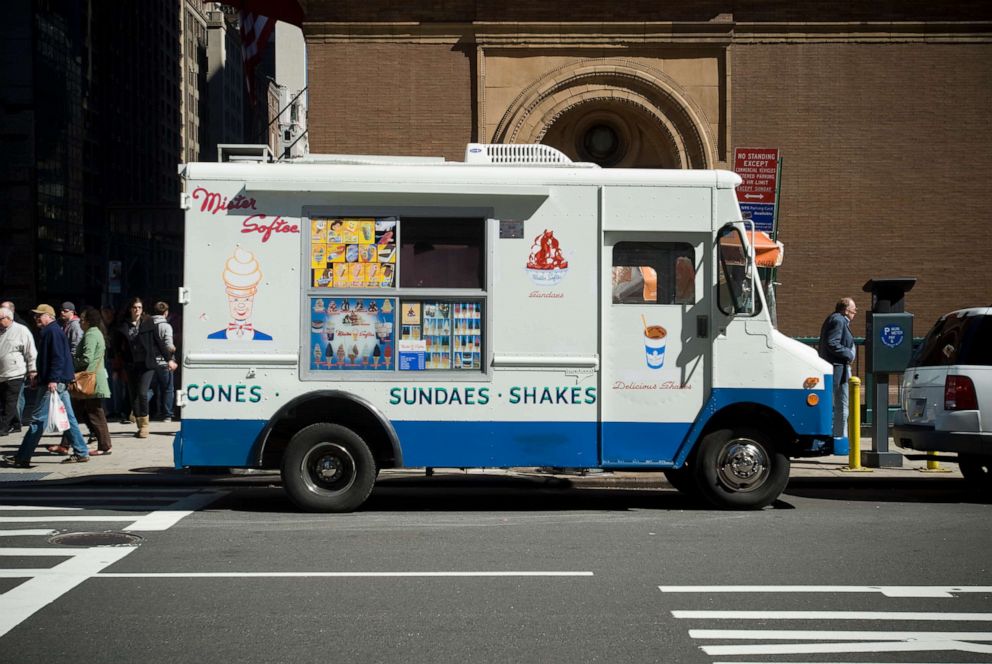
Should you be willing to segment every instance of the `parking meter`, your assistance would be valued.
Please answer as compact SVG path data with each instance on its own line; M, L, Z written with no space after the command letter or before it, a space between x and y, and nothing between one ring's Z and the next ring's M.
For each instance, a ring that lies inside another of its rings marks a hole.
M913 314L904 312L905 293L912 289L916 282L916 278L901 277L897 278L870 279L863 287L863 291L872 294L871 310L867 318L865 339L867 371L874 375L874 407L873 449L862 451L862 464L867 467L901 467L902 455L889 451L888 442L889 373L903 372L910 361L912 349Z

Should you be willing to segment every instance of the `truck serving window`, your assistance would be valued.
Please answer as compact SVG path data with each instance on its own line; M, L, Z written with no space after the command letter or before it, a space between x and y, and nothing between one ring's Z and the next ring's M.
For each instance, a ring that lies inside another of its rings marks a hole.
M310 221L309 255L311 280L305 302L310 314L305 340L309 361L307 374L314 379L328 372L458 371L483 372L485 292L485 218L382 217L313 217Z
M614 245L613 254L612 283L614 304L691 304L695 302L695 259L693 247L687 243L621 242Z
M400 256L400 288L467 288L480 290L484 289L484 257L485 219L419 218L403 217L402 222Z

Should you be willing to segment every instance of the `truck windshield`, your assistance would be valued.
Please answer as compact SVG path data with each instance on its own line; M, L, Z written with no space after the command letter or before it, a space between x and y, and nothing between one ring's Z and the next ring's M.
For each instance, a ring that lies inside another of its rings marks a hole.
M739 314L752 315L757 312L754 290L754 268L742 235L738 229L732 226L726 226L719 232L718 241L719 262L718 279L718 306L723 313L730 315Z

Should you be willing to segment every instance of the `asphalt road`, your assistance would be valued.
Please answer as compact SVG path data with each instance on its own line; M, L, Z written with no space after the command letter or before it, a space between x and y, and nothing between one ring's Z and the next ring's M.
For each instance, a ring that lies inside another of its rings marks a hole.
M708 510L672 490L567 489L517 478L474 477L394 480L379 485L362 511L342 516L297 513L279 488L257 479L181 487L86 485L57 488L45 483L15 490L0 488L0 532L36 532L0 536L0 632L0 662L618 662L992 662L992 506L966 493L960 480L845 482L813 479L793 482L787 494L770 510L739 513ZM137 546L73 548L49 544L46 531L125 530L142 538Z

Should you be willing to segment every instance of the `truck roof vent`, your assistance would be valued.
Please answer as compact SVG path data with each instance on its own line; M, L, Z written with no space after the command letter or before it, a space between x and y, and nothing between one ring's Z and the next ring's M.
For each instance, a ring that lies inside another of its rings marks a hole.
M268 146L264 144L218 144L218 162L269 162L273 161L273 156Z
M541 144L487 144L469 143L466 148L464 163L483 164L525 164L530 165L569 164L573 163L567 156L558 150L549 146Z

